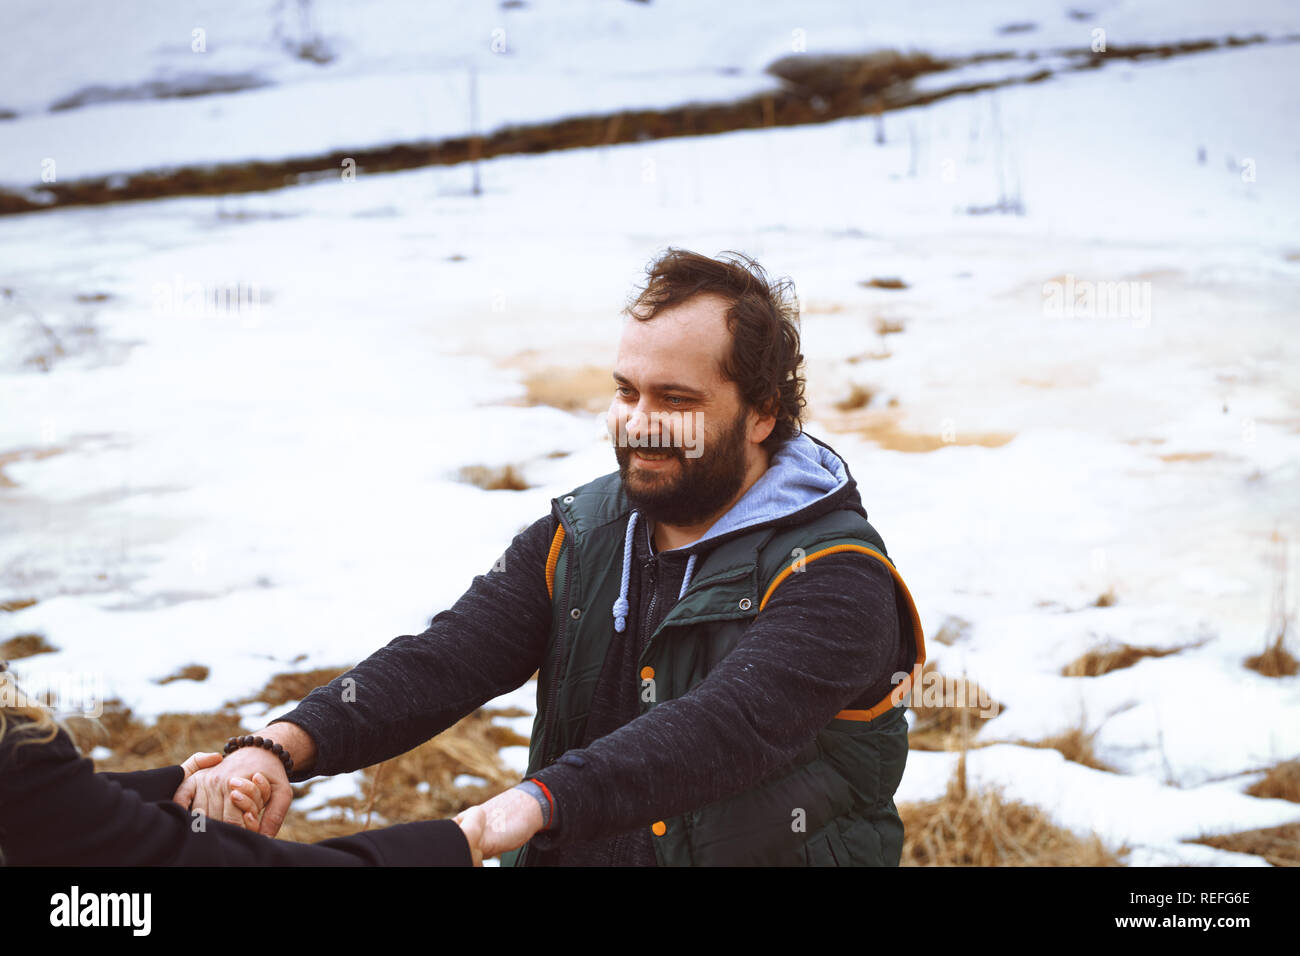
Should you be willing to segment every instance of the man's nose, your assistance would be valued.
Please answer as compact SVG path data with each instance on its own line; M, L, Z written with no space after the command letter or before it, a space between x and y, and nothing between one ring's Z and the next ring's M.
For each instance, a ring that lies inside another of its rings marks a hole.
M649 429L649 410L646 408L644 398L629 412L625 425L625 429L629 437L639 439L645 437Z

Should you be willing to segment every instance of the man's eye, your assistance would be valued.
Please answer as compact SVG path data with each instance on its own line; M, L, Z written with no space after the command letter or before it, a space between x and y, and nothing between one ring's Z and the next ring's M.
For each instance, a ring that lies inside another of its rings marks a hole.
M677 396L667 396L666 401L673 404L677 404L685 402L687 400L685 398Z
M616 386L616 392L618 395L626 397L631 392L630 388L623 386Z

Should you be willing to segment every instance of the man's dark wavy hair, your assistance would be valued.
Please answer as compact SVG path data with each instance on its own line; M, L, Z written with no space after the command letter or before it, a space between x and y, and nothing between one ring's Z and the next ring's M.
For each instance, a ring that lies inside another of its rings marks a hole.
M725 251L716 260L687 250L670 247L646 267L646 283L623 311L639 321L650 321L663 310L703 293L718 294L730 303L725 319L732 338L732 349L720 369L724 377L736 383L746 407L775 414L776 422L770 435L760 444L770 453L802 431L802 411L805 405L799 325L799 306L793 282L787 277L772 283L758 262L744 253Z

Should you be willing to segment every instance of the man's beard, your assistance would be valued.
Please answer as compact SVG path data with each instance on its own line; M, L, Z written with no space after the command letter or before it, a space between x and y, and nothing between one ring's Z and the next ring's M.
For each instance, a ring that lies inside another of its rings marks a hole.
M632 506L650 520L670 525L687 527L699 524L718 513L740 490L746 474L745 458L747 410L743 408L736 420L719 435L709 435L706 443L712 451L695 458L685 458L683 447L644 447L645 451L668 454L678 462L661 471L644 469L634 464L632 457L637 448L614 445L622 486Z

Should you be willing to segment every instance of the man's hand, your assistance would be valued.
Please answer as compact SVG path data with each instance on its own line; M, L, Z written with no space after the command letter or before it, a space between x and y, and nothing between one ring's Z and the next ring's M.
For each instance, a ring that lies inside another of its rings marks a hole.
M453 819L460 826L470 847L473 865L478 868L483 866L483 854L481 850L481 843L487 818L481 805L470 808Z
M282 824L293 796L284 765L272 752L256 747L243 747L226 756L219 764L206 769L200 769L185 778L172 799L183 807L201 811L213 819L255 830L269 836L274 836ZM267 795L263 801L265 811L259 826L255 818L251 820L246 814L253 812L250 783L259 772L269 786ZM243 791L243 799L237 802L231 795L231 787Z
M233 776L230 781L230 797L236 808L243 812L243 825L248 829L257 830L262 810L271 793L270 783L260 771L254 773L251 781ZM187 780L197 771L211 768L221 763L223 758L222 753L208 752L199 752L192 755L181 764L183 771L183 781Z
M483 817L483 831L478 845L483 858L491 858L520 847L542 828L544 823L540 806L532 796L520 790L510 789L476 807L470 808L455 818L464 830L467 824L478 825L472 819L471 814L481 813Z

